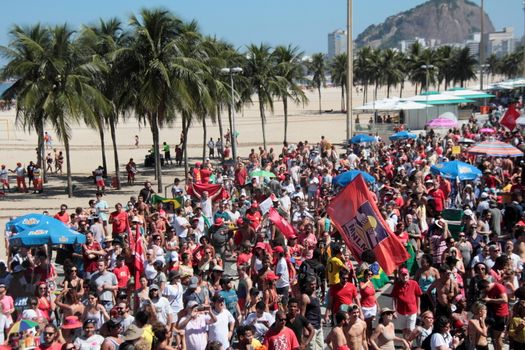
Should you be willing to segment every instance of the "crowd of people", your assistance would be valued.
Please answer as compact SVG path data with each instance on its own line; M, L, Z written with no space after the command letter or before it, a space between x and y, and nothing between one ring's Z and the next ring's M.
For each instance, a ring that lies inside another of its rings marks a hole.
M492 137L519 147L524 142L520 132L506 132L493 120L481 123L472 118L460 128L441 135L430 130L414 138L388 144L376 136L376 143L350 144L340 153L324 136L316 143L283 144L281 150L252 149L247 158L221 163L210 160L194 163L185 182L175 178L169 199L156 195L149 181L125 203L107 203L102 186L86 207L70 208L64 203L57 213L45 213L86 236L86 244L30 247L9 245L9 238L17 232L5 232L9 260L0 262L0 343L11 349L117 350L142 349L269 349L380 349L409 348L438 350L457 349L503 349L506 343L513 349L525 349L525 296L523 264L525 260L525 223L521 158L488 158L469 154L461 139L468 138L479 142ZM356 168L375 177L369 189L375 197L383 219L411 256L390 278L385 276L372 249L355 257L326 212L331 199L343 189L333 185L335 175ZM455 181L430 173L431 165L456 159L471 163L482 170L483 176L473 181ZM380 304L378 296L392 283L390 298ZM134 182L137 165L130 159L128 181ZM209 157L222 156L214 140ZM445 219L446 211L460 213L458 220ZM492 127L496 132L489 135L478 132L482 127ZM28 328L13 327L19 321ZM268 218L272 212L279 220Z

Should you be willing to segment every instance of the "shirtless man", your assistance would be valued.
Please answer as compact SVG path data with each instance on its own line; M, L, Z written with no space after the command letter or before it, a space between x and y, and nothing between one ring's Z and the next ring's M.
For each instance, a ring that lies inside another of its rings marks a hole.
M447 264L442 264L439 268L440 278L432 283L426 292L432 301L432 293L434 289L436 292L436 300L437 302L435 306L436 313L436 317L442 316L451 317L452 312L450 308L451 303L460 292L458 284L453 277L452 269Z
M351 350L347 345L347 341L343 329L348 326L349 322L349 317L347 312L343 311L338 311L335 316L335 319L337 324L330 332L327 336L325 340L326 344L330 350Z
M343 329L346 339L346 344L349 349L359 349L368 350L368 344L366 334L366 327L367 329L366 322L360 319L360 308L356 305L354 305L349 308L349 320L347 324Z

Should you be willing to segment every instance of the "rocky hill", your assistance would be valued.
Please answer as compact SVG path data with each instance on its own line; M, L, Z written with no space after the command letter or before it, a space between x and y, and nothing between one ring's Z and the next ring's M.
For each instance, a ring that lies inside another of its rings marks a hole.
M444 43L458 43L468 39L471 33L480 32L480 6L468 0L430 0L409 10L387 18L383 23L369 26L355 39L356 47L370 46L376 48L397 47L400 40L411 40L416 37L428 39L437 39ZM494 32L494 27L489 17L485 12L484 32Z

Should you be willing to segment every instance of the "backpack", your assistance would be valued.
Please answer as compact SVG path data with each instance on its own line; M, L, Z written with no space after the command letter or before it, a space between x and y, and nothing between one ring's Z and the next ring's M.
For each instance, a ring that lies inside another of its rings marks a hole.
M309 262L310 261L305 261L300 265L297 279L298 283L301 290L304 288L306 280L308 276L314 277L318 283L316 284L319 286L318 276L317 275L315 269Z
M431 339L434 333L432 333L426 337L423 341L421 345L421 348L424 350L431 350Z

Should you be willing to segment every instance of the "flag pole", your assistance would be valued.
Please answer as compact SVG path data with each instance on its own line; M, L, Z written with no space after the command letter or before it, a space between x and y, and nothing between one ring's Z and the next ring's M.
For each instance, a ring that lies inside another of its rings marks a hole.
M346 84L347 102L346 120L347 124L346 131L346 137L347 141L352 137L353 131L352 108L352 98L353 76L353 47L352 24L352 0L347 0L347 66L347 80Z

